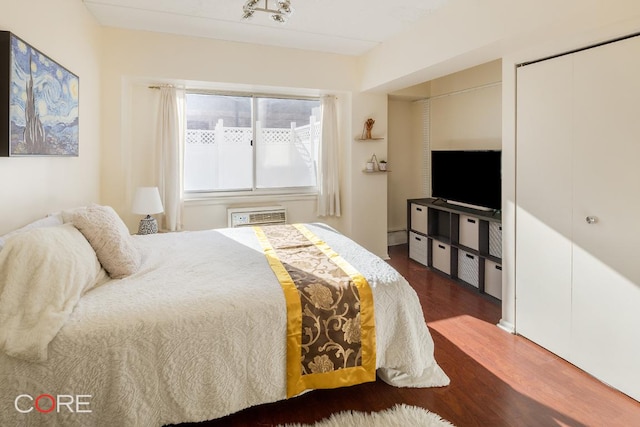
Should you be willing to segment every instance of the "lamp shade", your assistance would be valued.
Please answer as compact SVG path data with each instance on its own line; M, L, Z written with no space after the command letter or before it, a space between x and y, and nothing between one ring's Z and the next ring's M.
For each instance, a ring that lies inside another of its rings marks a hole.
M136 214L149 215L163 212L163 207L159 192L158 187L138 187L136 190L133 201L132 212Z

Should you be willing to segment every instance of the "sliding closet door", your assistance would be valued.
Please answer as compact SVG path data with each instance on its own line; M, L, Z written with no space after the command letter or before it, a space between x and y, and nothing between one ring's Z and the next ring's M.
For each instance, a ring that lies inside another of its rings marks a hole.
M517 332L561 356L567 358L570 343L571 267L572 133L571 113L573 104L571 86L573 67L571 57L563 57L518 68L517 76L517 156L516 171L517 195L516 228L516 324Z
M571 361L603 381L640 400L640 133L640 36L574 54L574 159L573 182L574 189L572 342Z

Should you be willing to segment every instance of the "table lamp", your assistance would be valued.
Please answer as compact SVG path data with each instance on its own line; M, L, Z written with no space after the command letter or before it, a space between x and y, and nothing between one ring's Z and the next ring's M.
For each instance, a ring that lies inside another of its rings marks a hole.
M150 215L163 212L163 207L159 192L158 187L137 187L133 201L132 212L136 214L147 215L140 222L138 233L140 235L153 234L158 232L157 220Z

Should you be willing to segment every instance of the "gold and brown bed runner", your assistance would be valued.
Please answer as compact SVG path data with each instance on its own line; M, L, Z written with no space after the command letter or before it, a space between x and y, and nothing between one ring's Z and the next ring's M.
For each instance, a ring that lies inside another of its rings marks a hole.
M300 224L253 227L268 260L284 291L287 307L287 397L294 396L307 389L333 388L357 384L375 380L376 356L374 309L372 292L365 278L348 263L306 227Z

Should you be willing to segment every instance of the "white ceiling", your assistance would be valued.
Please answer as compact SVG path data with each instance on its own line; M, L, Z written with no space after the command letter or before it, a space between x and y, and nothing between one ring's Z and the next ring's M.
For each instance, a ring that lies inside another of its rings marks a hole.
M144 30L241 42L254 43L350 55L360 55L408 28L423 16L441 7L448 0L290 0L294 13L286 24L275 23L267 13L257 12L251 20L242 20L242 10L245 0L82 0L88 9L103 26Z

